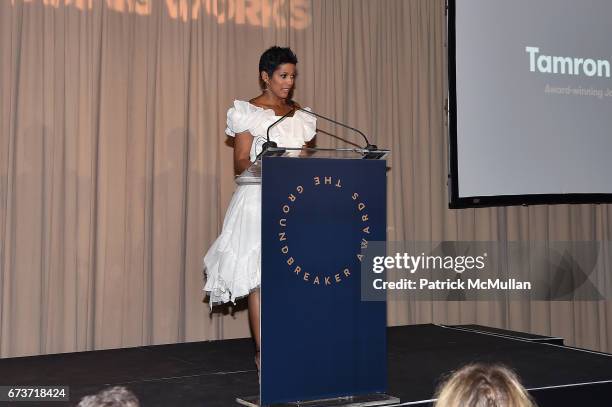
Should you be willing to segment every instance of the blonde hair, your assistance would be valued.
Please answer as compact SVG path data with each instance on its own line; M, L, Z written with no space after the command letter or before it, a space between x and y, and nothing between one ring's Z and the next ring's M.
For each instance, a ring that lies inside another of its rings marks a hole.
M458 370L445 382L438 389L435 407L536 407L536 404L520 382L516 374L511 370L502 365L470 364Z
M128 389L122 386L116 386L114 387L105 389L94 395L86 396L82 398L77 407L139 407L139 402L136 396Z

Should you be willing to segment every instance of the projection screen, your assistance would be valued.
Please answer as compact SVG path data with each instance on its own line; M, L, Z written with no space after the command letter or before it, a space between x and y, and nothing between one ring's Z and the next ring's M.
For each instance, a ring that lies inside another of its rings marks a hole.
M509 205L515 204L612 202L612 0L450 0L448 21L449 73L450 207Z

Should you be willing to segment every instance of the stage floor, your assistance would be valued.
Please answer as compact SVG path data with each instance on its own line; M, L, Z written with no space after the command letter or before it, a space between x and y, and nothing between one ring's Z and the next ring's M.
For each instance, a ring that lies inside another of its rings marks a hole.
M388 328L388 350L389 394L399 397L403 405L430 406L435 388L444 375L467 363L476 361L501 362L513 368L519 375L525 385L536 398L540 406L612 406L612 355L562 346L559 338L549 338L471 325L461 326L444 326L429 324ZM82 396L95 393L110 385L125 385L139 397L142 406L196 406L219 407L235 406L235 397L258 394L258 383L253 358L253 346L250 339L189 343L6 359L0 359L0 385L69 385L71 394L71 403L13 403L17 406L40 405L75 405Z

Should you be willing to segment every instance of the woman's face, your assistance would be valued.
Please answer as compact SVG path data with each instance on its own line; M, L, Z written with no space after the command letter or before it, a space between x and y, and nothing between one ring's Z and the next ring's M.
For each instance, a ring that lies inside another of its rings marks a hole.
M263 72L262 76L267 86L268 92L272 93L279 98L283 99L287 99L294 87L296 75L296 64L286 63L278 66L271 77L265 72Z

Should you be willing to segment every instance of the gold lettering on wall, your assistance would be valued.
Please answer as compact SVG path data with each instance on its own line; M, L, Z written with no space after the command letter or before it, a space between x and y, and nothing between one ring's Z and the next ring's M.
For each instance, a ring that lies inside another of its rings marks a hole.
M153 0L10 0L13 6L17 3L27 4L30 3L42 2L44 6L59 8L60 6L73 7L83 11L86 10L92 10L95 3L103 2L108 9L120 13L135 13L141 15L147 15L151 14L151 10Z
M200 6L200 0L193 1L191 5L189 4L188 0L166 0L166 5L169 16L173 19L179 19L179 18L183 21L187 21L190 17L196 20L199 14Z
M302 30L310 26L311 18L308 0L152 0L11 0L11 5L41 2L44 6L57 8L61 6L74 7L80 10L92 10L95 4L103 2L108 9L120 13L132 13L145 16L152 14L154 6L163 7L170 18L183 21L196 20L205 15L214 18L219 25L230 23L260 27L292 28L298 30Z
M108 8L114 11L122 13L135 13L141 15L147 15L151 14L151 6L152 0L105 0ZM71 0L66 0L67 3Z

